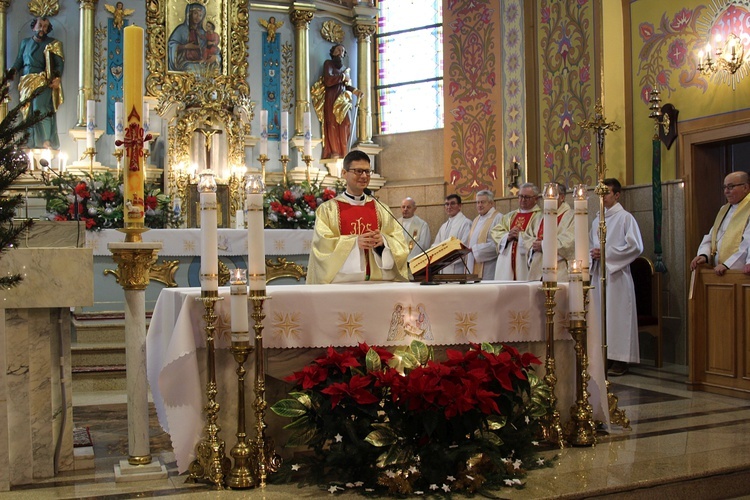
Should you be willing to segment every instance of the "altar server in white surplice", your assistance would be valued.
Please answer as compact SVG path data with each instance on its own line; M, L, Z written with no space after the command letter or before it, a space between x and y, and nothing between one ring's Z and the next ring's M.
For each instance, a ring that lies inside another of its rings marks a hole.
M568 262L574 258L575 254L574 212L569 205L565 202L566 188L563 184L558 184L557 231L557 282L568 282ZM543 216L539 221L536 231L537 238L532 244L532 248L529 257L529 280L541 280L543 275L542 241L545 232Z
M608 371L608 375L622 375L627 373L627 363L640 363L635 292L629 265L643 252L643 243L639 227L634 217L619 204L621 185L617 179L609 178L602 182L609 187L609 192L602 198L605 209L606 235L606 299L608 360L614 361ZM596 215L590 231L590 241L592 262L591 269L591 284L595 287L592 294L592 307L601 312L601 280L599 226L600 214Z
M467 256L467 266L471 272L484 280L494 280L495 269L497 258L497 245L489 236L490 230L501 222L503 214L495 209L494 194L488 190L482 190L476 193L476 204L479 215L473 220L470 231L468 247L472 250Z
M500 223L493 228L490 234L492 239L498 245L498 255L494 279L499 280L511 281L515 280L523 281L528 279L528 253L533 242L536 238L534 231L538 225L538 219L541 219L541 211L537 203L539 196L539 189L533 183L523 183L518 194L519 208L504 215Z
M453 236L459 239L464 245L468 245L468 239L471 226L471 221L461 212L462 208L462 200L460 196L456 194L450 194L445 199L445 209L448 219L441 227L438 232L433 245L440 243ZM445 267L440 274L463 274L467 272L462 260L459 259L455 262Z
M425 250L430 247L431 235L429 227L426 221L415 215L417 209L417 205L414 199L407 197L402 202L401 207L402 217L399 219L405 231L405 239L410 249L409 260L423 252L419 247L420 246ZM414 243L415 239L419 246Z

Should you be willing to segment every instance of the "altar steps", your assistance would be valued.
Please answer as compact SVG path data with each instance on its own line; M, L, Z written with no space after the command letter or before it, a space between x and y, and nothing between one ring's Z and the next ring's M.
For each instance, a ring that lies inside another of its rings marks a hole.
M111 315L75 315L72 320L72 333L71 344L73 392L122 391L126 390L125 345L125 331L124 318L122 314Z

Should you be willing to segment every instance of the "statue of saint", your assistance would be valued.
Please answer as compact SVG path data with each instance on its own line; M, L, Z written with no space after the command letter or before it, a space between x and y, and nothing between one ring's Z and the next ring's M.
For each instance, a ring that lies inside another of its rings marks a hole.
M60 149L55 113L63 101L61 80L64 64L62 42L49 36L52 26L47 17L36 17L29 26L34 31L34 35L21 41L17 57L10 69L21 75L18 84L20 98L25 99L31 96L37 89L44 88L23 111L24 118L31 112L38 112L49 116L31 128L27 146L32 149L43 148Z

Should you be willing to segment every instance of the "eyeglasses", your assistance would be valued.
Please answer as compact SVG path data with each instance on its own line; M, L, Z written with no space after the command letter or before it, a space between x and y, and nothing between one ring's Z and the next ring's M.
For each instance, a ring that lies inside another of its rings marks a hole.
M744 185L744 183L734 183L736 184L731 184L723 185L723 189L726 190L730 190L730 191L736 187Z
M450 206L454 206L459 204L455 201L450 201L452 202L445 202L444 204L446 207Z
M533 195L532 196L526 195L518 195L518 198L522 200L533 200L537 198L537 196Z
M354 173L358 177L363 175L370 176L371 176L372 172L372 170L366 169L353 168L348 170L348 172L350 172Z

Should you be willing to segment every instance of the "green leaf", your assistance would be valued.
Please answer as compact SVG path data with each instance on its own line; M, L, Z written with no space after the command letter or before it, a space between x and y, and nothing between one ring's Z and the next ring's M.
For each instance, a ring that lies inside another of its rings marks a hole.
M405 350L401 355L401 364L405 370L409 370L415 368L419 366L419 362L417 358L411 353Z
M487 418L488 426L489 430L498 430L505 426L507 422L507 417L499 415L491 415Z
M310 420L309 416L305 415L294 420L282 428L287 429L294 429L307 426L308 425L313 425Z
M291 392L288 394L294 398L307 408L312 408L312 402L311 398L309 394L304 392Z
M486 352L489 353L495 353L495 350L493 345L489 343L485 342L484 341L481 345L481 349Z
M394 445L386 452L379 456L376 465L381 468L382 468L397 464L401 464L407 462L412 455L411 450L400 445Z
M429 348L425 343L418 340L412 340L410 347L411 351L420 365L426 364L429 359Z
M365 441L376 447L380 447L392 445L397 442L397 436L391 429L387 428L381 428L370 432L365 438Z
M297 400L295 399L281 399L271 407L271 410L279 416L291 418L303 416L307 413L308 409Z
M381 359L378 353L374 349L370 348L366 355L366 367L369 372L373 372L380 371L382 367Z
M311 427L301 429L291 435L287 442L285 446L288 447L307 446L311 442L317 437L318 431L316 428L311 426Z

